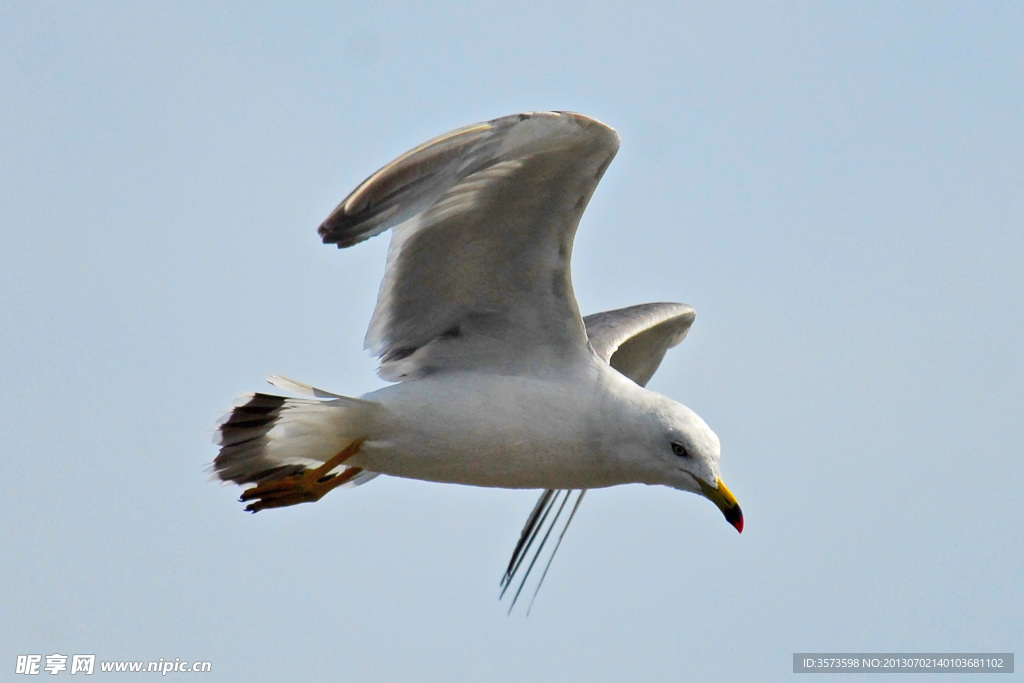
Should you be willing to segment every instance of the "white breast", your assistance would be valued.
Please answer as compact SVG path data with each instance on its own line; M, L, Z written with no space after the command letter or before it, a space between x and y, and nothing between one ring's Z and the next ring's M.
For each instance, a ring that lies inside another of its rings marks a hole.
M368 426L364 449L351 463L379 473L424 480L506 488L592 488L625 483L630 480L603 437L614 426L599 418L608 412L600 404L610 399L602 372L590 371L567 377L541 379L533 377L484 375L475 373L450 373L387 387L364 397L386 407L375 424Z

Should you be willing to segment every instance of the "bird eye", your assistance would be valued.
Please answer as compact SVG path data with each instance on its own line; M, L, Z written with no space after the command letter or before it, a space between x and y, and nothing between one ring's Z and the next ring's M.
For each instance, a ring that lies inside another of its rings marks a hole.
M672 450L675 455L681 457L689 457L689 454L685 446L679 443L674 442L672 445Z

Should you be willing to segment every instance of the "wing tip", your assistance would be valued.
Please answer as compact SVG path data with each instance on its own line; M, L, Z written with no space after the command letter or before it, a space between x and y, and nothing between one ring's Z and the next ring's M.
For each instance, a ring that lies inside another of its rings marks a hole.
M534 111L509 115L462 127L436 137L403 154L374 173L345 198L320 225L317 231L324 244L335 244L340 250L360 243L393 226L407 216L390 201L415 180L410 178L419 173L429 176L432 167L449 163L477 144L487 135L506 133L520 123L535 120L557 136L575 137L581 129L591 142L610 149L609 164L619 146L619 135L613 128L595 118L571 111Z
M369 234L350 229L358 223L345 214L343 206L339 206L317 229L318 234L325 245L335 244L338 249L350 247L369 238Z

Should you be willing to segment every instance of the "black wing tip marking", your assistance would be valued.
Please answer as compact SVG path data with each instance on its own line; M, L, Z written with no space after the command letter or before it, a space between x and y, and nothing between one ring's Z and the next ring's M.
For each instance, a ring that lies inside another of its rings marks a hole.
M318 227L317 231L324 244L334 244L340 249L352 246L366 239L367 235L362 231L353 229L359 224L360 220L355 220L339 211L336 211Z

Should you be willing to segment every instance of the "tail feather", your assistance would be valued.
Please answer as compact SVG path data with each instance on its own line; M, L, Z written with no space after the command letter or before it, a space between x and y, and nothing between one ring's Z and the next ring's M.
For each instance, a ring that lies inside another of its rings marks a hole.
M363 438L360 427L368 412L380 406L372 402L337 396L316 390L318 396L336 396L329 400L299 399L256 393L241 395L228 414L219 421L215 437L220 450L211 468L219 479L240 484L259 483L295 475L320 466L357 438ZM353 486L371 480L377 473L361 472L348 483ZM341 466L335 472L342 472L348 468Z
M329 399L344 399L346 397L294 380L278 375L271 375L266 378L269 383L277 388L292 392L308 398Z

